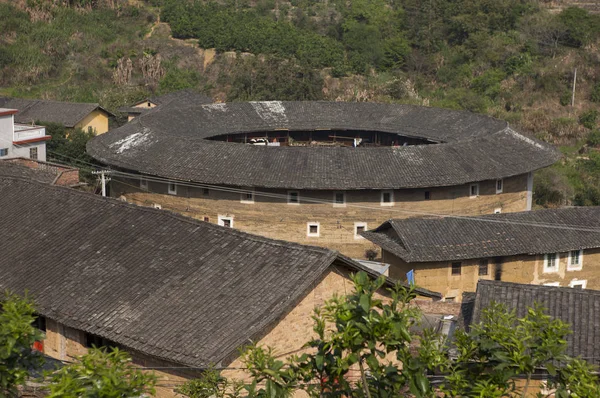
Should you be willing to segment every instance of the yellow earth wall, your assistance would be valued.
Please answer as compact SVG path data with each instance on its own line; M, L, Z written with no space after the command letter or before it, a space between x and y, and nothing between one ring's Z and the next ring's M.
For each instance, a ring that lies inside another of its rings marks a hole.
M600 249L587 249L583 251L581 270L568 270L568 253L559 253L559 264L557 272L544 272L544 255L521 255L488 259L488 275L479 275L479 267L480 259L461 260L461 275L452 275L451 261L419 263L407 263L387 251L383 251L383 261L391 264L389 271L389 276L394 279L405 280L407 271L415 269L415 283L420 287L441 293L446 298L454 298L460 302L463 292L476 292L477 281L481 279L491 280L495 278L495 269L497 262L502 264L501 281L538 285L556 283L566 288L574 282L585 281L587 289L600 289Z
M472 198L469 194L469 185L423 189L394 190L394 204L390 206L381 206L381 190L364 190L346 191L346 206L333 206L334 191L299 191L300 204L287 204L288 191L260 189L260 193L268 193L268 197L255 194L253 203L242 203L240 193L226 192L210 189L206 195L202 188L177 186L177 195L168 195L166 183L148 181L148 191L141 191L139 180L114 178L111 182L111 196L121 197L129 202L147 206L159 205L163 208L202 220L207 218L209 222L218 223L219 216L233 217L233 228L271 238L327 247L354 258L365 258L365 250L370 248L377 249L375 245L355 234L356 223L364 223L367 229L373 229L388 219L412 217L428 213L467 215L489 214L500 208L502 212L525 211L527 206L527 174L504 179L503 193L496 194L496 181L486 181L479 183L479 196ZM307 237L307 226L309 222L318 222L320 230L318 237ZM315 199L324 203L308 202L307 198ZM425 200L425 191L430 192L430 200Z
M90 128L95 131L95 134L98 135L103 134L107 132L109 128L109 122L108 115L103 110L97 109L89 114L81 121L74 128L80 128L87 132Z

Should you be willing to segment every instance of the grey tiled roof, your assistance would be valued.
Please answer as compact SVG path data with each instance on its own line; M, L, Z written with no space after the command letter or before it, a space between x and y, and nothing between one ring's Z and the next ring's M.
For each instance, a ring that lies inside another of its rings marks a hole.
M181 90L165 94L158 96L154 96L149 98L150 101L158 105L169 103L173 101L178 101L181 105L185 102L190 102L188 103L198 105L205 104L209 104L213 102L212 98L211 98L192 89L184 89Z
M164 211L140 207L78 191L0 176L0 208L3 212L0 227L0 290L9 289L18 293L28 290L32 295L41 314L73 328L95 334L146 354L190 366L204 366L222 361L292 308L320 279L333 264L355 271L364 270L362 266L330 250L269 239L195 220ZM438 298L440 294L419 289L420 294Z
M568 346L566 354L575 357L579 356L595 364L600 364L600 301L600 291L565 287L554 287L520 284L496 281L480 280L478 284L474 303L471 314L462 313L461 318L468 319L472 318L471 324L480 322L483 309L487 307L493 302L505 304L509 310L515 310L518 317L524 317L528 309L538 303L545 307L549 315L556 319L569 323L573 333L567 337Z
M363 233L366 238L408 262L450 261L454 260L525 254L539 254L600 247L600 207L574 207L513 213L509 213L459 218L454 217L395 219L387 221L374 230Z
M48 162L36 161L29 159L15 158L17 159L8 159L0 160L0 176L23 178L24 179L31 180L47 184L53 184L62 173L63 171L76 169L67 166L50 163ZM22 164L24 162L32 164L32 168Z
M158 96L150 97L142 101L139 101L135 104L138 104L149 101L157 105L165 105L173 103L173 105L178 104L178 106L184 106L192 104L198 105L209 104L213 102L212 98L209 97L191 89L185 89ZM120 112L135 114L143 114L155 109L153 108L145 108L129 106L119 108Z
M13 98L0 98L0 106L16 109L19 111L15 116L15 122L20 123L28 124L36 121L58 123L64 125L65 127L72 128L89 114L97 109L101 109L109 115L113 115L96 103L79 103L65 102L46 100L37 100Z
M374 189L446 186L518 175L550 165L559 158L558 152L548 145L517 133L503 121L471 113L424 107L367 103L319 102L273 102L260 102L160 107L109 133L95 138L88 143L88 153L105 164L147 174L182 180L224 185L300 189ZM324 129L377 131L427 139L440 144L399 147L267 147L207 140L211 136L235 133L283 130L303 131Z

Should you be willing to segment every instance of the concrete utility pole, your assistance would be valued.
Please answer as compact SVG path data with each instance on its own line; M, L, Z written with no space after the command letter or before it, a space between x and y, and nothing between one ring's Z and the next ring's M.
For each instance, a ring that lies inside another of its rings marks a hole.
M99 174L101 176L100 181L101 179L102 191L102 196L106 198L106 183L110 181L112 179L109 177L105 177L105 175L108 175L113 172L109 170L103 170L99 171L93 171L92 174L97 175Z
M574 75L572 91L572 101L571 106L574 107L575 93L576 86L577 68L575 68L574 71Z

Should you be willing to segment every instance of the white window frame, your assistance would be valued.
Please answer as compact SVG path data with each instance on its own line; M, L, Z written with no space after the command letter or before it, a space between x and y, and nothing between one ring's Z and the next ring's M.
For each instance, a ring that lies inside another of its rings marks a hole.
M494 214L501 214L502 212L502 208L495 208L494 210Z
M144 178L140 177L139 184L140 184L140 188L144 190L148 190L148 180Z
M299 205L300 203L300 195L299 191L288 191L287 196L287 203L290 205ZM295 193L296 195L296 202L291 201L291 195Z
M346 196L346 192L344 191L335 191L333 194L333 207L346 207L347 198ZM336 198L336 197L338 194L342 194L343 196L343 203L337 203Z
M246 204L254 204L255 202L255 193L253 189L251 190L246 190L241 193L240 202ZM251 199L248 199L246 195L251 194Z
M587 280L582 280L574 279L569 283L569 287L573 288L576 286L580 286L583 288L581 289L586 289L587 285Z
M232 216L218 215L218 225L225 227L224 222L225 220L229 220L230 222L230 228L232 228L233 230L234 224L234 217Z
M39 156L39 150L37 146L34 146L29 148L29 158L32 160L38 160ZM32 156L33 153L35 153L35 157Z
M471 198L475 198L479 197L480 189L479 184L477 183L473 184L470 184L469 187L469 197ZM476 192L474 196L472 193L473 189L471 188L476 187Z
M383 190L381 191L380 202L381 206L394 206L395 203L394 192L393 190ZM390 202L384 202L384 195L387 193L391 194L390 195Z
M581 250L572 250L568 252L568 258L567 271L577 271L582 270L583 258L583 249L579 249ZM579 252L579 264L572 264L572 253L575 252Z
M560 287L560 282L551 282L547 283L544 283L543 286L552 287Z
M549 253L544 255L543 273L557 273L559 272L560 262L560 254L558 253ZM550 268L548 266L549 257L548 259L549 254L555 254L556 256L556 267Z
M503 179L497 179L495 183L495 187L496 193L497 194L503 193L504 183L503 184ZM500 189L498 189L498 183L500 183Z
M169 182L168 185L168 194L173 195L177 195L177 185L178 184ZM173 186L173 190L172 188Z
M307 225L307 237L320 237L320 223L318 222L308 222ZM317 227L317 232L315 233L311 233L310 231L310 227L316 225Z
M357 227L364 227L365 232L367 229L367 223L365 222L355 222L354 225L354 239L356 240L360 240L365 239L364 237L359 234L358 233L357 229L359 228Z

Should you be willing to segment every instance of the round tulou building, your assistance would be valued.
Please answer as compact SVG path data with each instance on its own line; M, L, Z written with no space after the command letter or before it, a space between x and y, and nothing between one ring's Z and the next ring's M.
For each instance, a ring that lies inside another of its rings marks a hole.
M503 121L477 114L426 107L364 103L322 102L283 102L274 101L200 105L173 103L155 108L121 127L93 139L87 146L88 154L113 169L109 195L142 205L160 207L210 222L273 238L328 247L355 258L371 257L372 244L360 235L362 231L376 227L388 219L440 214L473 215L530 210L532 204L533 172L557 161L560 155L553 147L520 134Z

